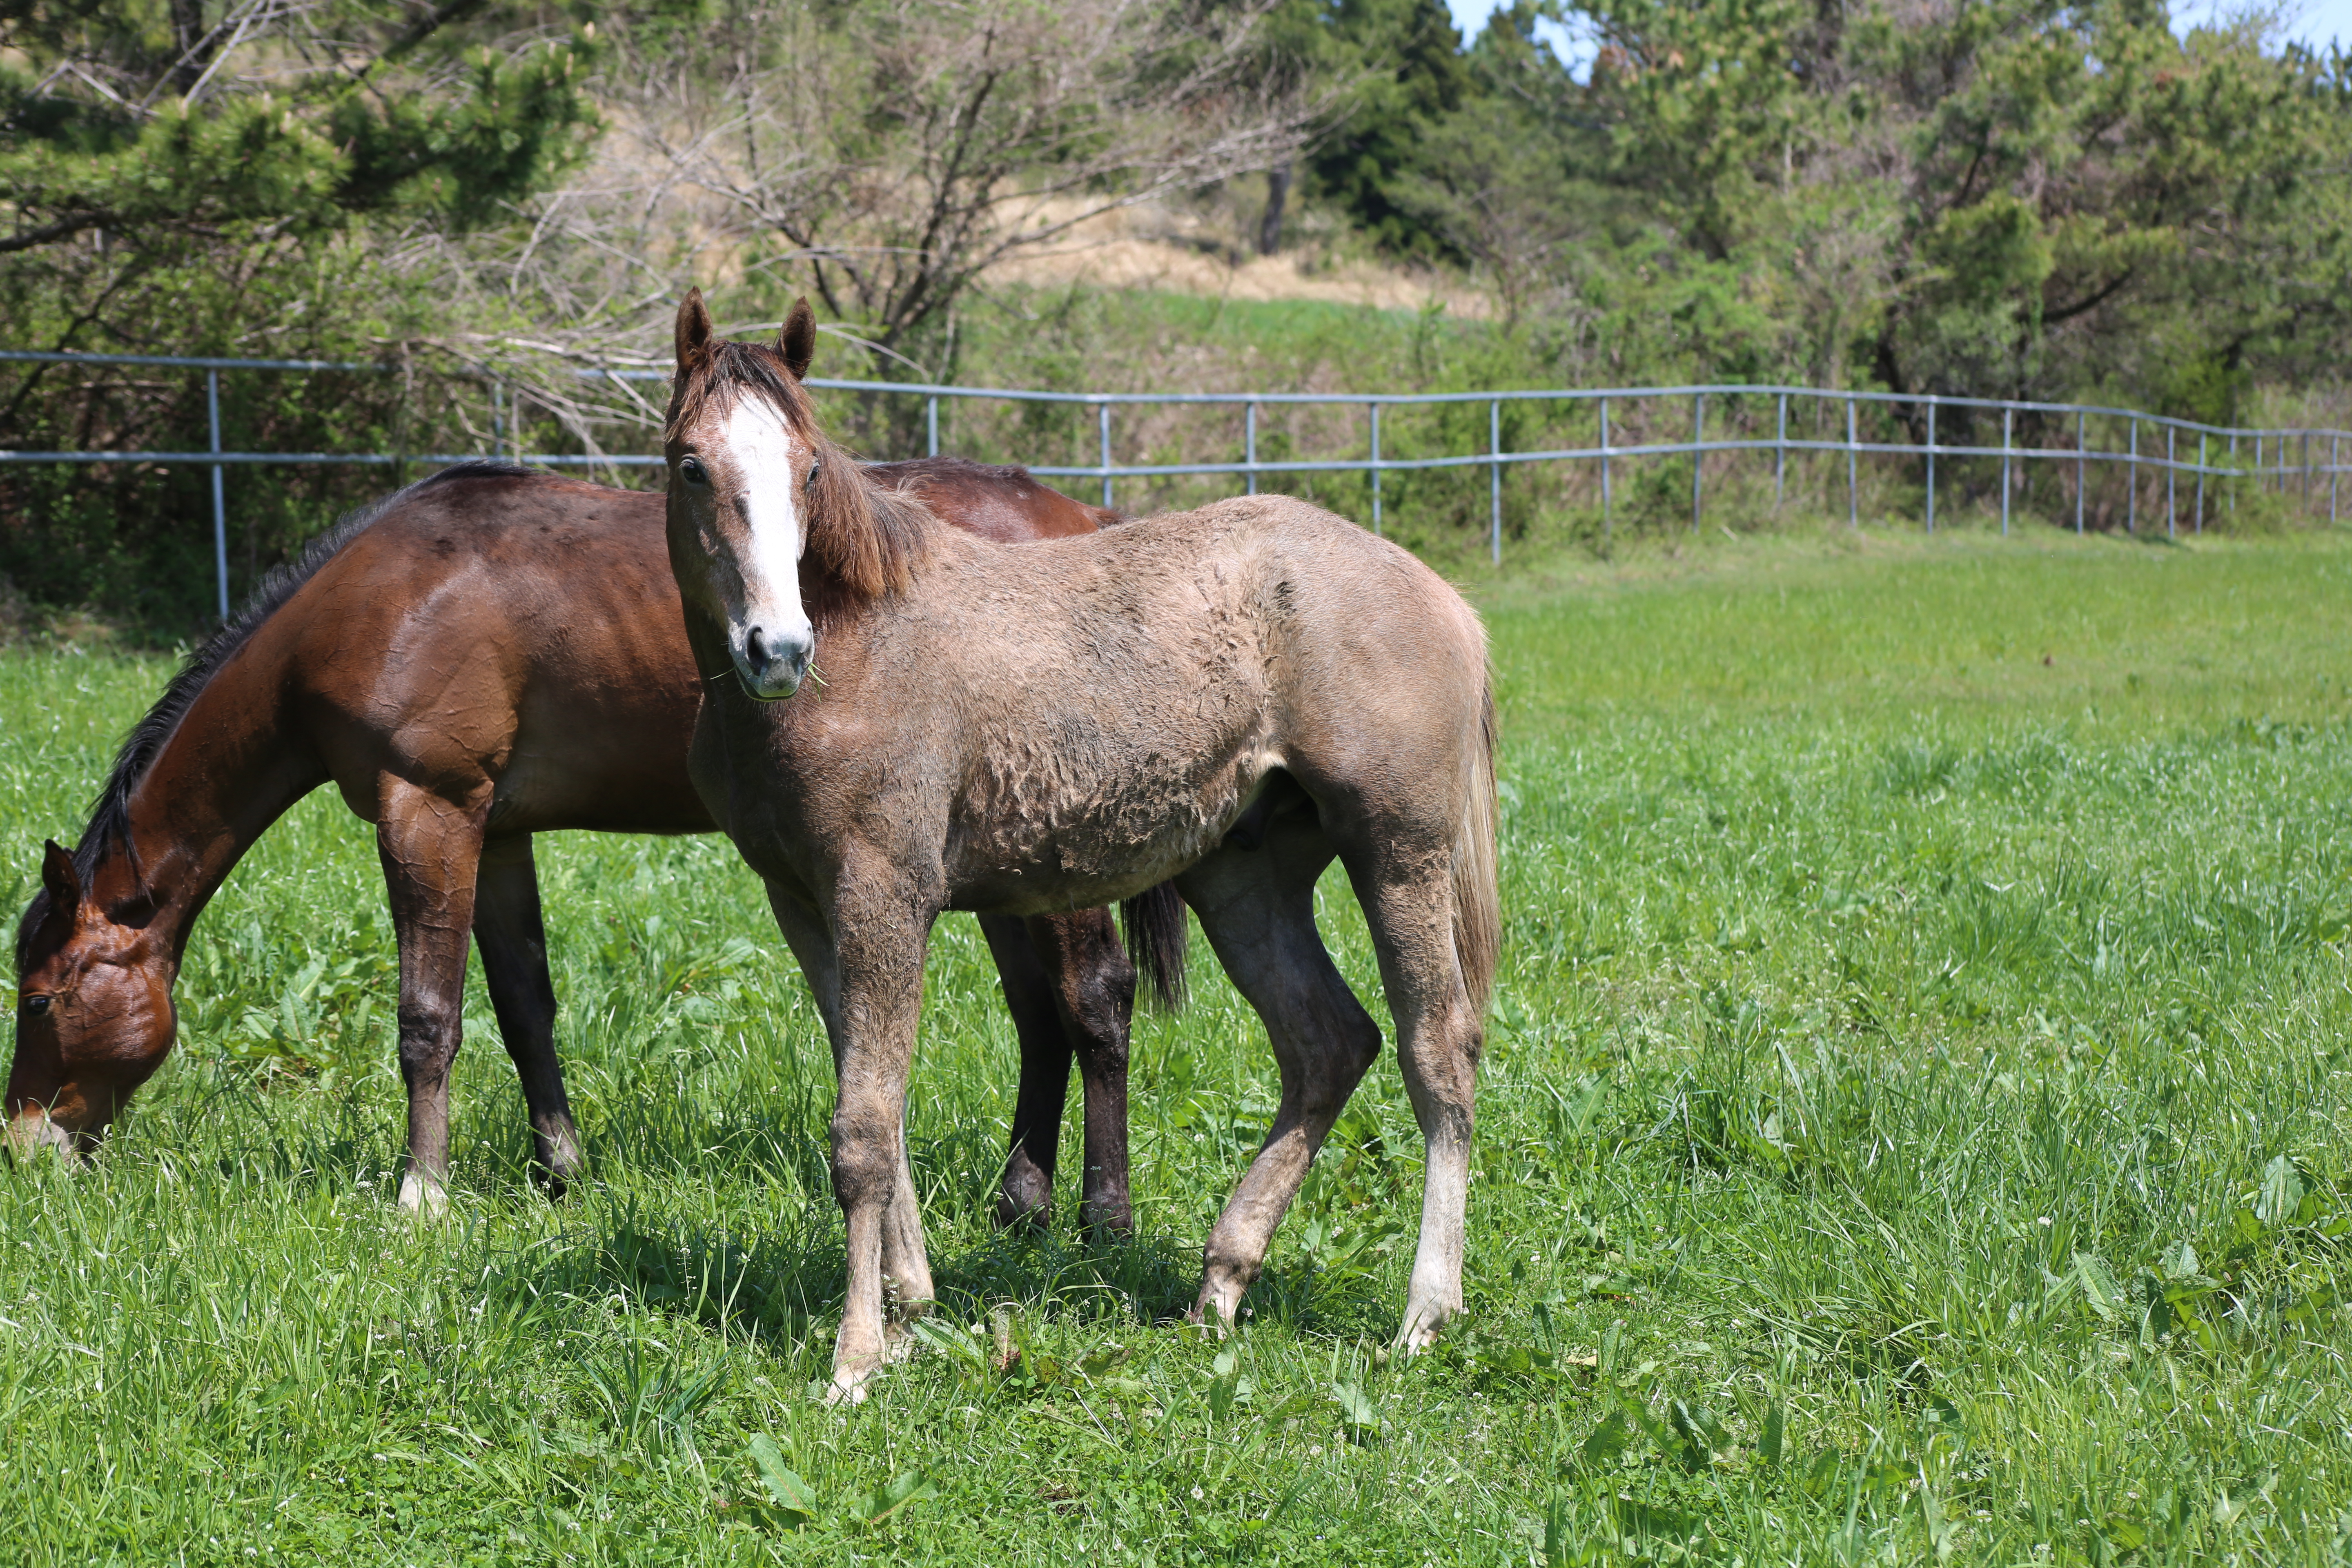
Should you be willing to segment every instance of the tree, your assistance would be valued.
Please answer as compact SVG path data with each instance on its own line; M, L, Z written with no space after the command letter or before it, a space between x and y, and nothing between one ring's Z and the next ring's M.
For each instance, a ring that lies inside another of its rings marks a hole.
M204 245L277 235L310 238L365 214L401 210L477 222L541 184L583 153L595 119L580 88L580 49L567 39L500 34L482 0L452 0L397 16L369 6L278 7L261 0L236 0L208 14L202 0L173 0L163 22L139 7L82 0L82 4L10 5L1 17L0 111L0 256L55 248L99 232L120 267L178 244Z
M868 347L877 376L946 373L954 304L987 268L1102 213L1286 161L1312 110L1295 82L1266 74L1256 32L1266 6L1169 0L920 0L832 5L771 0L735 11L675 68L651 74L627 121L636 156L672 194L688 189L717 200L699 208L709 239L739 247L750 264L811 289L825 312Z
M1558 132L1560 95L1574 89L1550 51L1534 39L1535 7L1524 1L1510 10L1497 10L1467 58L1470 87L1456 108L1423 129L1409 159L1384 178L1385 198L1450 254L1465 259L1484 276L1499 301L1506 331L1515 328L1535 295L1560 272L1570 247L1593 238L1605 205L1580 174L1573 150Z
M378 359L449 324L432 270L406 265L437 237L498 223L584 153L598 124L585 89L593 44L525 10L471 0L398 6L259 0L49 0L0 7L0 317L10 347ZM12 468L0 473L0 569L46 603L99 602L181 631L197 624L209 597L208 542L193 522L209 510L199 470ZM160 372L15 363L0 369L0 446L201 447L207 417L202 379ZM375 375L318 378L226 409L230 442L381 448L421 440L457 406L452 389ZM236 563L251 576L379 476L311 468L236 488Z
M1428 257L1442 253L1445 242L1428 230L1418 213L1397 198L1396 183L1415 168L1423 140L1437 123L1461 108L1474 88L1458 34L1442 0L1330 0L1325 17L1329 37L1322 68L1343 93L1307 159L1317 195L1339 207L1361 232L1391 252Z

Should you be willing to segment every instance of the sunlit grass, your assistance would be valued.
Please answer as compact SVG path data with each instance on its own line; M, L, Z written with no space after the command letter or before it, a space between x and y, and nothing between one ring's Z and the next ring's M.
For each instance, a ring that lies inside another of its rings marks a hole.
M1134 1108L1139 1240L1110 1247L997 1237L986 1222L1013 1084L1012 1040L975 927L952 917L936 939L910 1131L947 1324L982 1353L930 1350L852 1414L812 1404L842 1282L823 1143L831 1074L814 1010L726 845L561 836L540 855L564 1012L560 1039L598 1179L560 1207L532 1195L520 1102L478 985L460 1070L453 1220L418 1231L389 1204L402 1125L388 1038L390 935L368 830L320 796L277 828L206 913L183 987L188 1039L93 1172L0 1176L0 1539L23 1561L2338 1561L2352 1535L2343 1290L2352 975L2352 550L2336 536L2165 547L1870 533L1865 542L1781 537L1541 572L1489 596L1506 727L1506 964L1483 1077L1465 1327L1433 1356L1389 1361L1420 1184L1415 1134L1393 1067L1374 1068L1284 1230L1229 1355L1166 1323L1192 1297L1200 1240L1271 1111L1276 1080L1254 1018L1203 962L1190 1015L1139 1024ZM45 833L70 837L115 738L161 684L159 661L23 653L0 659L0 891L21 907ZM1377 994L1353 900L1334 879L1324 921L1351 980ZM992 1370L998 1334L1024 1347L1025 1377Z

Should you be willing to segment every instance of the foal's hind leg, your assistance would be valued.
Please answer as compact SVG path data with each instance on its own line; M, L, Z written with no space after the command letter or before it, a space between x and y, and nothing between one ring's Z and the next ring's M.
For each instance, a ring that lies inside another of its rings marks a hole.
M1483 1044L1483 1024L1465 988L1454 943L1454 910L1446 857L1440 852L1409 857L1386 845L1363 856L1349 855L1349 872L1379 953L1383 986L1396 1024L1400 1067L1425 1144L1424 1200L1418 1244L1399 1342L1416 1351L1433 1342L1444 1323L1462 1310L1466 1204L1475 1108L1475 1073Z
M1333 856L1328 841L1311 820L1277 826L1255 849L1224 847L1178 879L1227 973L1263 1018L1280 1068L1282 1093L1274 1125L1210 1235L1196 1317L1230 1322L1247 1287L1260 1270L1273 1235L1339 1112L1380 1051L1381 1033L1333 965L1314 924L1313 894L1317 876Z
M479 864L473 929L503 1041L518 1072L533 1134L535 1162L547 1194L558 1198L584 1168L578 1134L570 1109L553 1039L557 1005L549 972L544 931L530 836L516 835L486 842Z
M408 1100L408 1164L398 1198L404 1211L432 1216L445 1210L448 1153L448 1079L460 1043L465 963L482 845L479 816L404 781L389 781L379 800L378 841L399 953L398 1055Z

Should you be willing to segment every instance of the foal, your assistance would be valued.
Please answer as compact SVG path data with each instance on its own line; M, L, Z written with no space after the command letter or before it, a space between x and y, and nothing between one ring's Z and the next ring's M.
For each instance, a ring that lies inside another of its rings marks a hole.
M1459 1309L1476 1059L1497 945L1492 709L1482 626L1463 600L1409 553L1296 499L1255 497L1013 551L952 534L918 504L870 483L819 433L792 360L814 323L803 302L787 319L782 353L715 339L698 293L677 316L678 371L666 429L670 552L699 667L737 672L710 689L689 756L698 788L756 873L820 1004L838 1066L832 1173L846 1225L848 1288L834 1369L834 1396L853 1398L898 1344L885 1320L886 1294L919 1303L932 1290L902 1131L929 928L944 909L1029 916L1118 899L1172 877L1232 979L1265 1023L1283 1082L1275 1124L1208 1238L1197 1315L1230 1321L1319 1144L1381 1046L1381 1033L1333 966L1312 919L1317 877L1338 857L1369 921L1427 1160L1421 1232L1399 1339L1419 1348Z

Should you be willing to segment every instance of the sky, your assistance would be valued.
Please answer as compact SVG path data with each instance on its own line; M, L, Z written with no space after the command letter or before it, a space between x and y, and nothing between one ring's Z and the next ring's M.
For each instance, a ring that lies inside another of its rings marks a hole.
M2287 0L2280 7L2288 18L2284 30L2284 37L2300 40L2322 48L2332 39L2340 38L2352 45L2352 0L2306 0L2300 5ZM1580 79L1591 52L1591 45L1549 23L1538 29ZM2221 0L2175 0L2175 29L2194 26L2218 11L2238 11L2249 8L2245 4ZM1466 41L1485 27L1486 16L1496 8L1492 0L1447 0L1454 21Z

